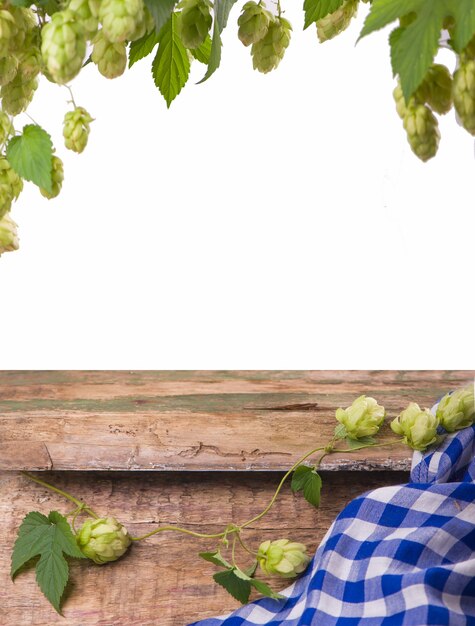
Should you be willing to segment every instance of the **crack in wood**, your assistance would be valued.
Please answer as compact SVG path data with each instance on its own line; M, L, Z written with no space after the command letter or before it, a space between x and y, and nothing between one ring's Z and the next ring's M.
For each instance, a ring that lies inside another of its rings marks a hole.
M218 446L202 444L204 442L199 442L198 446L192 446L177 453L177 456L184 458L194 458L203 453L213 453L219 456L229 458L239 458L243 461L245 461L249 458L257 458L267 456L291 456L291 452L283 452L279 451L275 452L265 452L257 448L249 452L242 450L239 452L223 452Z
M273 411L304 411L321 410L317 402L312 403L301 403L284 405L276 406L271 406L246 408L245 410L250 410Z

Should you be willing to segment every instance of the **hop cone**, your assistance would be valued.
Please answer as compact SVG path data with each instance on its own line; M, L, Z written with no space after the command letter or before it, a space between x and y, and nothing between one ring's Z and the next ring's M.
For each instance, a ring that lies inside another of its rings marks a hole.
M0 218L10 211L11 207L12 201L18 198L23 188L23 181L11 167L8 161L5 157L0 157Z
M345 428L346 432L350 438L357 439L361 437L371 436L376 434L384 421L385 413L384 407L378 404L374 398L363 395L355 400L350 406L345 409L339 408L336 412L336 418Z
M437 432L437 428L440 420L427 409L421 409L417 403L410 403L408 407L397 416L390 424L391 428L396 434L404 436L404 442L412 448L416 450L422 451L438 441Z
M18 32L18 27L12 12L6 9L0 9L0 57L4 57L8 56L10 49L15 46L14 39ZM3 1L0 6L4 5Z
M269 575L276 574L286 578L291 578L304 571L310 559L306 554L306 546L300 543L292 542L286 539L272 541L268 540L264 542L259 546L257 558L263 572Z
M97 65L99 72L105 77L111 79L115 78L123 74L126 68L127 60L126 46L125 42L113 43L109 41L101 29L93 40L94 45L91 57L93 62Z
M454 106L461 124L471 135L475 135L475 59L461 57L459 68L455 71L453 81L453 94Z
M7 215L0 219L0 255L5 252L17 250L19 247L19 242L17 232L17 225L11 218L8 213Z
M50 194L45 188L40 188L40 191L43 196L49 199L54 198L58 196L61 190L62 185L64 178L64 174L63 163L59 157L53 156L52 161L52 191Z
M252 45L251 52L253 60L253 68L263 73L267 73L277 68L285 53L285 51L290 42L292 26L284 17L277 17L275 20L270 22L267 32L264 37Z
M401 119L405 119L404 118L407 112L407 108L404 96L400 82L398 81L397 85L393 91L393 95L396 105L396 109L398 114Z
M84 28L87 38L90 39L96 34L100 20L98 19L100 2L99 0L70 0L67 7L71 11L75 14L77 20L81 23Z
M345 30L349 25L352 18L356 16L359 0L346 0L339 9L316 22L318 40L322 43L333 38Z
M266 34L269 28L269 24L273 19L273 15L262 6L253 1L246 3L243 7L242 13L238 19L238 36L241 42L246 46L253 44L261 40Z
M450 394L445 395L439 403L436 415L439 420L442 427L448 432L453 432L471 426L475 420L474 385L471 384L465 388L460 389Z
M27 34L24 47L19 56L19 70L25 79L31 79L36 77L40 73L42 66L42 57L40 48L41 42L40 28L35 28L30 30Z
M79 73L86 54L86 36L85 29L71 10L64 10L53 14L51 21L42 28L42 40L41 51L46 68L55 83L62 84L69 82Z
M76 107L73 111L67 112L64 118L63 127L63 135L65 142L65 147L78 153L82 152L86 146L90 130L90 123L94 120L83 107Z
M10 11L14 18L16 25L16 31L11 40L10 45L10 50L16 53L21 52L26 47L28 35L37 25L35 14L32 10L28 8L17 7L11 6Z
M209 0L183 0L180 4L181 9L180 18L180 37L185 47L192 49L199 47L204 42L211 27L212 22L211 9L213 5Z
M403 120L403 124L406 131L409 143L414 153L424 162L435 156L437 151L440 138L437 120L428 106L414 102L410 102Z
M433 64L429 69L427 74L423 82L416 92L414 97L421 103L427 103L433 111L441 115L446 113L451 109L453 101L452 98L452 77L448 69L444 65L438 64Z
M38 86L38 78L26 79L21 72L18 72L13 80L1 87L0 96L2 99L2 106L4 111L9 114L15 116L26 110L31 101Z
M135 31L137 26L144 19L144 7L143 0L104 0L100 3L99 14L99 20L102 24L104 33L108 40L114 43L123 42L130 39Z
M131 41L135 41L139 39L145 35L152 32L155 28L155 22L153 17L146 7L144 7L144 12L142 20L136 23L136 27L134 31L131 35L129 39Z
M94 519L90 518L85 521L80 530L77 536L77 541L80 548L83 553L97 564L102 564L117 560L125 553L131 542L131 540L126 529L113 517Z
M14 56L7 56L9 57L0 58L0 87L9 83L15 78L18 68L18 59Z
M0 144L4 144L6 140L10 135L14 133L14 129L11 120L5 112L0 110Z

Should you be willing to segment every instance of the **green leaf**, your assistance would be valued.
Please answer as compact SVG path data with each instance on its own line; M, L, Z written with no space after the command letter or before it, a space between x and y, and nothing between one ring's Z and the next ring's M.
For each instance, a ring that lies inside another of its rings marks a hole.
M315 469L301 465L295 470L292 478L291 487L294 492L302 491L305 498L309 503L318 508L320 501L320 495L322 483L321 478Z
M350 437L346 437L346 442L350 448L354 449L376 443L376 439L373 437L369 436L365 436L358 439L354 439Z
M159 33L168 21L177 2L177 0L144 0L144 2L154 19L156 32Z
M269 585L262 581L257 579L251 579L250 584L255 588L263 595L270 598L278 600L281 599L285 599L286 596L273 591Z
M236 0L215 0L214 5L214 15L213 34L210 54L209 57L208 67L204 77L198 84L205 82L216 70L219 66L221 61L221 51L222 45L221 34L227 24L230 11Z
M19 176L26 180L30 181L49 192L52 193L52 164L53 148L50 135L38 125L31 124L24 127L22 135L14 137L9 141L6 151L6 156L11 166Z
M440 36L446 17L454 17L455 23L451 42L456 51L460 51L470 40L475 32L475 3L471 0L390 0L373 0L370 11L367 17L360 35L360 39L366 35L387 25L400 18L410 15L415 17L410 23L392 33L390 37L392 67L394 73L400 75L401 85L406 101L410 98L420 85L433 61L438 49Z
M339 423L335 428L334 434L337 439L342 439L346 437L346 428L343 424Z
M292 477L291 483L291 487L292 491L296 492L302 490L308 478L308 474L312 472L312 468L308 466L304 465L299 465L294 471Z
M224 567L232 570L233 566L225 560L222 556L218 550L214 552L200 552L199 555L203 559L216 565Z
M159 34L155 31L152 32L135 41L130 44L128 57L129 63L129 68L138 61L151 54L155 47L159 42Z
M41 556L36 565L36 579L43 593L59 613L60 611L60 602L69 577L69 569L64 554L77 558L86 558L77 545L75 537L66 519L59 512L53 511L47 517L38 512L31 512L26 515L19 529L12 556L11 577L13 579L21 567L34 557Z
M205 40L198 48L190 50L191 54L201 63L208 64L210 60L211 50L212 40L211 42L211 38L208 34Z
M334 12L342 6L346 0L304 0L304 7L305 17L304 30L313 23L321 19Z
M251 578L253 577L256 571L258 563L256 559L253 564L244 570L244 573Z
M216 573L213 577L216 582L223 587L237 600L244 604L248 602L251 589L251 583L249 580L245 580L237 576L233 570L224 571Z
M187 51L182 42L178 34L176 24L177 19L174 13L159 34L159 46L152 65L152 74L156 85L166 101L168 107L181 90L188 80L190 68L190 63Z

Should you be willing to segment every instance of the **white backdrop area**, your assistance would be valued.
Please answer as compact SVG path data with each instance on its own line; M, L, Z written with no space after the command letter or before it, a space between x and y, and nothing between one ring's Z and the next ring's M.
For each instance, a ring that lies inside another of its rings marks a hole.
M294 25L293 40L278 70L265 76L253 71L249 52L236 38L237 5L231 13L230 26L225 33L222 66L208 82L196 86L205 68L195 61L189 83L168 111L150 76L151 57L139 63L118 80L106 81L90 64L72 84L75 100L94 116L89 144L82 156L67 151L62 144L62 117L69 106L67 89L43 82L30 109L31 116L50 132L65 166L64 190L56 200L47 201L29 183L12 211L20 232L21 250L0 257L2 336L0 343L0 368L268 368L379 367L470 368L474 366L474 140L456 124L452 113L441 120L442 139L438 157L424 165L411 153L392 99L393 84L385 31L355 44L367 7L345 34L320 46L313 27L302 33L303 10L285 1L286 15ZM16 124L30 123L24 115Z

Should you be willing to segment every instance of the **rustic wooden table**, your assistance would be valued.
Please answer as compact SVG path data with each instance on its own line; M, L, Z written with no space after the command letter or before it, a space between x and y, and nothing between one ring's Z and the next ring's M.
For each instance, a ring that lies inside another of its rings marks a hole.
M245 520L261 510L269 500L281 475L303 452L327 440L335 427L334 411L363 393L376 397L392 417L412 400L429 407L444 393L473 379L474 372L347 371L97 372L4 372L0 373L0 595L3 610L0 622L16 626L69 625L183 626L195 620L232 610L238 604L211 580L215 567L197 558L196 551L215 547L211 543L165 532L135 545L124 560L101 567L85 562L73 562L63 617L57 615L39 591L31 572L19 575L14 584L9 580L9 560L16 531L24 515L31 510L69 510L65 500L26 480L17 470L44 471L43 478L83 498L98 511L119 517L134 536L151 531L156 523L175 524L199 531L219 530L231 520ZM270 513L248 533L251 541L288 536L315 549L336 514L354 496L371 488L406 481L410 462L408 451L403 446L373 451L364 450L352 455L333 455L323 463L324 483L321 508L315 510L286 488Z

